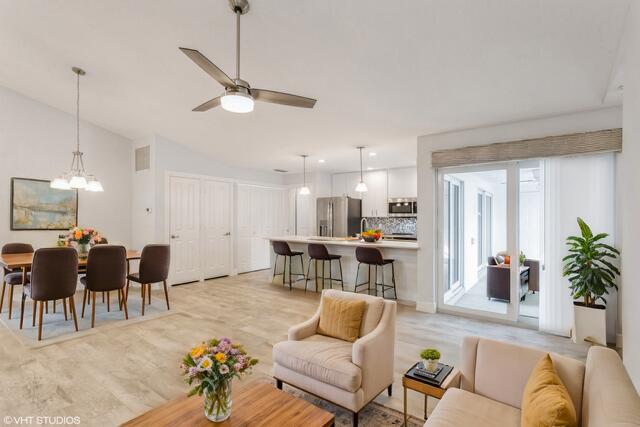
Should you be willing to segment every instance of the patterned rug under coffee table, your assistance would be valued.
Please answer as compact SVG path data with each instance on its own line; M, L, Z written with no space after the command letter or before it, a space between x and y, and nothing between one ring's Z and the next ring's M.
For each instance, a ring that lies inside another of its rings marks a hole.
M375 402L370 402L359 414L359 426L363 427L394 426L402 426L404 421L402 412L389 408ZM352 413L340 407L309 394L289 386L285 384L283 390L295 396L303 399L335 415L335 426L352 426ZM408 422L408 427L423 427L424 421L410 415Z

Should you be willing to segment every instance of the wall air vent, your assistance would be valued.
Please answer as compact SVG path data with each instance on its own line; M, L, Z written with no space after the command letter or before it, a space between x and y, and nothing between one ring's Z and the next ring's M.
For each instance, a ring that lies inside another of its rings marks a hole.
M135 149L135 170L136 172L150 169L150 146L148 145Z
M281 173L285 173L289 172L287 170L279 169L275 168L277 169L272 169L276 172Z

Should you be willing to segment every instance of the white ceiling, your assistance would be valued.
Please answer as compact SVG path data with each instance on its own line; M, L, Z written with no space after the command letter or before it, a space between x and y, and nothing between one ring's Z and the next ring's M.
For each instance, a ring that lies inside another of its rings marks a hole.
M60 109L74 112L74 76L70 70L74 64L89 71L82 83L83 118L128 137L137 138L156 133L202 151L229 164L264 169L281 168L299 172L301 168L299 154L308 153L314 170L352 170L358 168L357 145L367 145L379 155L365 158L365 166L388 167L415 164L417 135L601 107L618 101L607 96L629 0L265 0L252 0L250 13L242 18L242 77L256 87L293 93L319 99L313 111L259 103L253 113L239 116L219 109L193 114L190 109L221 93L221 87L178 50L178 45L198 49L229 74L234 74L234 18L225 0L0 0L0 84Z

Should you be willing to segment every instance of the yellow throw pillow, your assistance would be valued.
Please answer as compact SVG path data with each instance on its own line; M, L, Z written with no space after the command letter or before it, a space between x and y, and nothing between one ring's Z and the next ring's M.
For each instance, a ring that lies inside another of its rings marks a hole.
M522 401L521 422L521 427L577 427L577 420L576 411L568 391L559 377L548 354L537 363L532 372L525 387Z
M364 312L366 306L366 302L361 300L352 300L327 297L323 297L319 323L317 331L319 334L336 338L346 341L353 342L357 340Z

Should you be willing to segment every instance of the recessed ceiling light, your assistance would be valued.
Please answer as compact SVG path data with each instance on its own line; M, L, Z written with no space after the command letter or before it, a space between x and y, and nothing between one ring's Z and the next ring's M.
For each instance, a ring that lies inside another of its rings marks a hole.
M373 167L367 167L367 170L373 170Z
M373 156L372 157L377 155L377 153L375 152L371 152L370 151L369 156Z
M323 159L319 159L318 162L321 163L325 163L325 160Z

